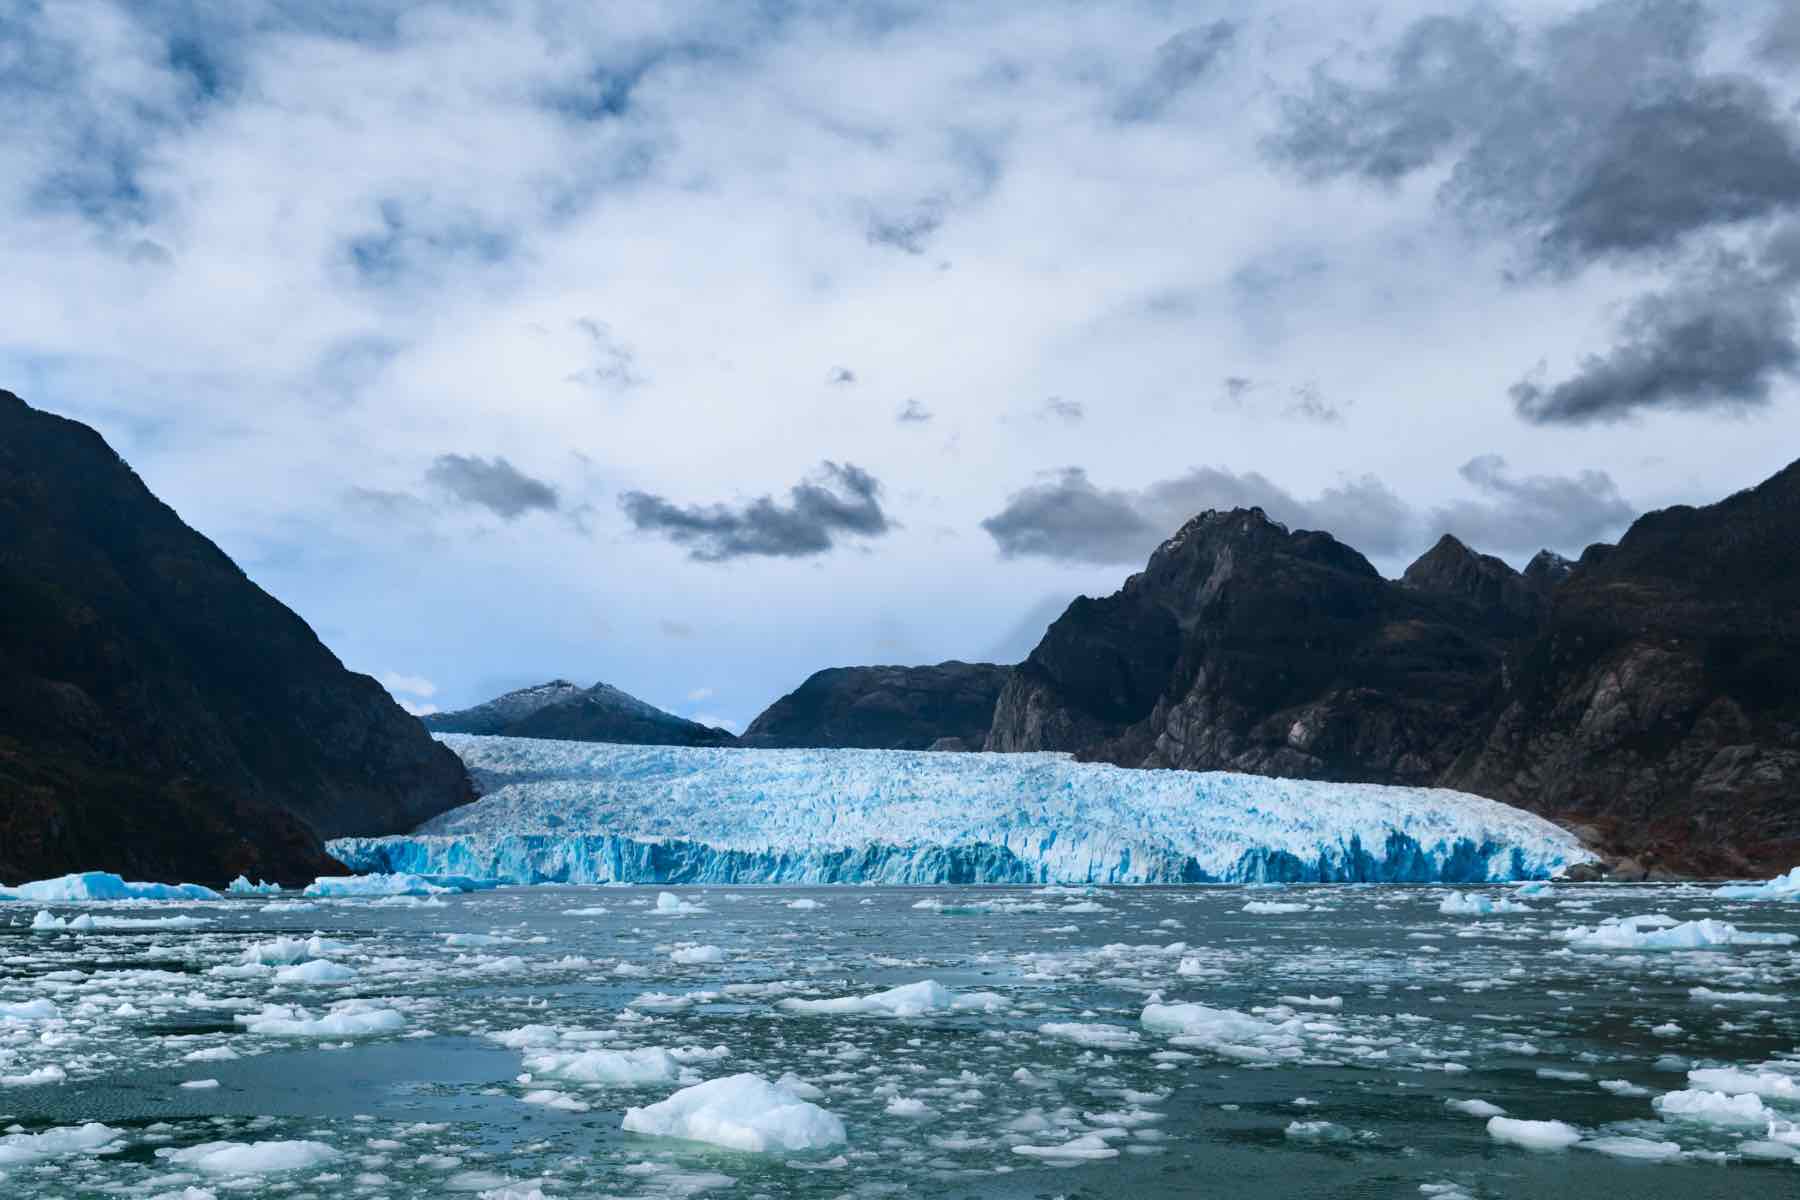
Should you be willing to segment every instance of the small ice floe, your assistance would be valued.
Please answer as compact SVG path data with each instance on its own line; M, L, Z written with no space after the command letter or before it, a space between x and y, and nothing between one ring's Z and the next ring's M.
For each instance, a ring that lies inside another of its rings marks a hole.
M1582 1140L1582 1135L1577 1129L1563 1122L1551 1120L1545 1121L1516 1119L1497 1115L1489 1119L1487 1129L1490 1139L1542 1151L1566 1149Z
M1679 1143L1632 1136L1606 1136L1582 1140L1576 1145L1577 1149L1592 1151L1620 1158L1649 1161L1660 1161L1678 1157L1683 1153Z
M702 965L723 963L726 958L725 952L716 945L683 944L674 949L669 956L672 962L678 965Z
M315 935L308 938L282 936L271 940L252 943L240 953L239 963L251 965L286 966L345 953L352 949L350 945Z
M1303 903L1272 901L1250 901L1243 905L1240 912L1257 915L1277 915L1307 912L1311 910L1311 906Z
M322 959L316 959L279 969L275 972L274 983L286 985L333 985L353 982L359 974L354 969Z
M97 1122L89 1122L78 1126L54 1128L37 1133L10 1133L0 1137L0 1168L28 1165L76 1154L89 1154L113 1148L118 1141L126 1135L124 1130L112 1128Z
M277 1173L314 1168L339 1158L339 1151L321 1142L306 1140L290 1140L248 1143L222 1141L205 1143L181 1149L159 1148L155 1156L172 1164L211 1174L237 1176Z
M84 913L68 918L60 918L46 910L39 910L29 927L35 932L86 932L100 930L188 929L204 927L213 923L211 919L186 916L175 916L159 918L129 918Z
M1800 1063L1783 1062L1762 1064L1761 1068L1750 1070L1731 1068L1698 1068L1687 1071L1688 1081L1700 1088L1713 1089L1733 1094L1747 1093L1800 1105Z
M1468 1099L1464 1100L1446 1100L1445 1108L1473 1117L1485 1119L1505 1115L1505 1109L1483 1099Z
M1455 891L1444 894L1439 904L1438 911L1445 915L1470 916L1527 913L1535 911L1529 906L1505 897L1470 891Z
M497 881L445 875L425 876L406 873L375 873L366 875L330 877L319 877L303 891L304 896L317 898L364 899L404 897L429 897L452 893L485 890L499 886Z
M365 1000L350 1000L334 1005L323 1015L316 1016L297 1006L271 1005L252 1015L238 1015L233 1018L250 1033L268 1036L304 1038L347 1038L385 1035L399 1032L405 1028L405 1019L399 1011Z
M1761 883L1729 885L1715 889L1713 895L1718 898L1734 900L1800 900L1800 865L1786 873Z
M1062 1144L1048 1145L1021 1144L1012 1146L1013 1153L1039 1159L1049 1163L1067 1165L1076 1163L1114 1158L1119 1155L1119 1151L1109 1145L1099 1133L1087 1133Z
M1175 1045L1203 1047L1223 1056L1244 1060L1267 1059L1298 1051L1300 1023L1296 1020L1276 1023L1233 1010L1213 1008L1195 1003L1148 1004L1139 1018L1145 1029L1168 1036Z
M802 911L808 911L820 909L824 907L820 901L806 897L801 897L786 903L785 907L791 910Z
M1674 950L1707 949L1737 946L1786 946L1800 940L1794 933L1744 931L1729 923L1711 919L1674 923L1660 913L1646 917L1629 917L1603 923L1595 927L1580 926L1563 929L1557 936L1579 950Z
M1703 986L1697 986L1689 989L1690 998L1698 1002L1725 1003L1784 1004L1788 1002L1787 997L1775 994L1750 991L1719 991Z
M1140 1039L1137 1033L1124 1027L1105 1023L1061 1022L1039 1024L1038 1031L1042 1035L1092 1048L1114 1050L1132 1049L1139 1045Z
M1343 1142L1353 1140L1355 1135L1346 1127L1324 1120L1304 1121L1296 1120L1290 1122L1283 1133L1291 1140L1318 1142Z
M1651 1095L1651 1090L1623 1079L1598 1080L1598 1087L1614 1095L1633 1098Z
M995 993L956 993L933 980L924 980L869 995L810 1000L793 998L781 1000L777 1007L790 1013L814 1015L862 1014L903 1018L921 1016L929 1013L970 1011L997 1012L1009 1006L1006 998Z
M126 881L116 874L105 872L83 872L46 880L30 882L10 888L0 886L0 900L15 900L45 903L139 900L206 901L223 899L218 891L196 884L170 884Z
M252 882L248 877L240 874L227 885L226 892L230 896L263 897L276 896L280 894L281 888L279 884L266 882Z
M665 891L659 893L653 911L659 916L679 916L705 914L709 911L705 906L696 902L685 901L673 893Z
M700 1141L747 1152L797 1152L825 1148L846 1142L846 1130L841 1118L759 1075L746 1073L716 1079L684 1088L657 1104L627 1109L620 1127L627 1132Z
M58 1008L50 999L40 997L29 1001L11 1002L0 1001L0 1025L58 1019L60 1015Z
M600 1049L572 1052L556 1051L524 1054L523 1066L533 1079L544 1078L573 1083L634 1087L675 1082L681 1078L682 1064L669 1050L653 1047L627 1050Z
M1690 1089L1669 1092L1655 1098L1651 1104L1665 1120L1683 1120L1715 1125L1763 1127L1774 1117L1758 1095L1751 1093L1734 1095L1724 1092L1699 1089Z
M1278 998L1280 1003L1293 1007L1310 1007L1337 1010L1343 1007L1343 997L1335 995L1324 997L1309 994L1303 997L1296 995L1283 995Z

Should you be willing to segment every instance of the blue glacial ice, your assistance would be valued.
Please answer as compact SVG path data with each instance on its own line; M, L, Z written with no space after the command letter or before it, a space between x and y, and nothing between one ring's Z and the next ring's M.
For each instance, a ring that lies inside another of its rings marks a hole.
M1736 900L1800 900L1800 867L1795 867L1790 872L1760 883L1744 885L1729 885L1716 889L1713 894L1720 898Z
M11 888L0 886L0 900L17 900L44 903L137 900L222 900L218 892L198 884L170 884L126 881L116 874L104 872L84 872L46 880L25 883Z
M469 766L482 799L433 819L409 836L333 840L329 850L356 871L499 879L519 883L890 883L1474 882L1545 878L1590 857L1573 836L1538 816L1458 791L1286 780L1236 774L1133 770L1077 762L1062 754L966 754L864 750L762 750L634 746L442 734Z

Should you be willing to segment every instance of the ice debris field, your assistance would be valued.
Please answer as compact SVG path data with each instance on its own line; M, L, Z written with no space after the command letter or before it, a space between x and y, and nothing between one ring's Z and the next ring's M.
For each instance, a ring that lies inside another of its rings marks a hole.
M1590 856L1571 835L1539 817L1484 798L1453 791L1285 780L1236 774L1129 770L1047 754L961 754L860 750L761 750L633 746L444 734L471 770L482 799L427 823L411 836L334 841L331 852L357 870L492 878L518 883L1150 883L1280 881L1468 882L1546 877Z
M82 875L9 889L0 901L0 1196L208 1200L252 1196L527 1200L589 1197L1192 1196L1196 1179L1230 1180L1231 1196L1295 1196L1329 1178L1340 1194L1458 1198L1614 1193L1657 1200L1794 1196L1800 1181L1800 895L1783 880L1722 888L1671 885L1022 887L496 887L472 877L385 875L321 880L299 893L242 880L221 892Z

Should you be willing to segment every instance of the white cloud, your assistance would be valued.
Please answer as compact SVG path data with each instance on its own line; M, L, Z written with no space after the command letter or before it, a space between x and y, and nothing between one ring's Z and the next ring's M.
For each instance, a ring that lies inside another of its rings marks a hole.
M436 695L438 689L433 681L422 676L399 673L389 670L382 675L380 681L391 693L427 698Z

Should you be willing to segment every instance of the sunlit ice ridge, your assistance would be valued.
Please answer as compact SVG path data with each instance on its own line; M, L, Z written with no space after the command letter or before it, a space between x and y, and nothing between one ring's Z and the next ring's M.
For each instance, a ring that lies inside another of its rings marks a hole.
M408 836L335 839L330 851L355 870L474 876L516 883L933 884L1296 882L1466 882L1544 878L1591 857L1570 833L1532 814L1479 796L1448 790L1290 780L1231 773L1128 769L1075 761L1067 755L863 750L772 750L639 746L443 734L470 769L482 799L433 819Z

